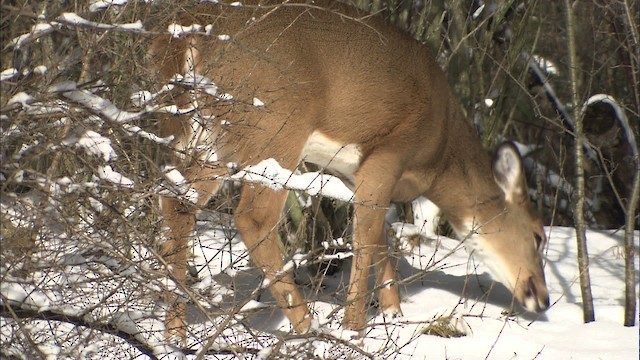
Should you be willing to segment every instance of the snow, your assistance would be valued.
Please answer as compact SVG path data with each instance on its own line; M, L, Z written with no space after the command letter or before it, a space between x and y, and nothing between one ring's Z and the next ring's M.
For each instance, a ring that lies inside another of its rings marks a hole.
M14 68L10 68L3 70L0 74L0 81L5 81L10 80L19 74L18 70Z
M600 102L607 104L615 111L617 119L624 130L627 140L631 144L636 144L635 137L634 133L624 110L619 104L611 95L605 94L597 94L590 97L583 105L581 109L581 116L583 116L587 108L591 105ZM638 151L636 146L630 146L633 153L637 160L638 155Z
M136 135L162 145L168 145L175 137L172 135L165 137L161 137L149 132L143 130L139 127L134 125L127 124L123 124L123 128L128 134L132 135Z
M56 22L50 22L48 23L39 23L32 26L30 32L19 36L11 40L10 45L16 49L21 48L25 44L38 38L51 32L55 30L56 27L59 27L60 24Z
M102 179L123 187L132 188L134 184L134 182L125 176L118 172L114 171L110 165L105 165L103 166L99 166L98 171L98 176Z
M474 11L472 15L472 19L475 20L479 18L483 11L485 7L485 4L482 4Z
M353 192L344 185L338 178L317 172L311 172L300 174L295 174L288 170L283 168L273 159L268 159L246 168L233 175L233 179L258 183L271 188L277 191L284 189L295 190L301 190L311 195L321 195L339 200L350 201L353 197Z
M212 34L213 30L213 25L211 24L209 24L205 26L205 33L208 37L209 36Z
M48 68L44 65L38 65L33 69L33 73L37 75L43 75L47 73L48 72Z
M117 157L115 152L111 145L111 140L91 130L87 130L81 137L77 139L69 140L69 142L73 142L78 147L83 148L89 153L96 156L101 157L105 161L111 161Z
M638 326L628 328L622 327L623 263L620 254L622 241L621 236L610 231L587 231L591 259L591 274L597 319L595 323L583 324L576 262L575 231L570 228L547 228L549 239L547 254L546 271L552 306L545 314L522 314L518 317L502 315L511 302L511 296L502 286L491 282L485 267L472 261L456 240L441 238L431 243L422 244L404 256L399 265L404 317L389 321L371 311L369 324L375 324L362 341L361 350L385 356L397 351L399 359L417 358L442 359L448 358L475 359L493 358L552 359L631 359L638 355ZM249 317L249 323L262 331L289 330L289 325L286 319L264 308ZM342 332L339 323L329 314L340 307L341 301L316 301L310 304L314 313L318 314L324 330L333 334ZM425 326L436 319L451 315L455 326L467 335L457 338L445 338L421 334ZM326 278L323 294L331 294L349 279L347 271ZM203 229L198 236L200 243L215 242L216 232ZM432 272L422 273L418 264L439 264ZM221 248L221 244L205 248L212 249ZM481 286L490 291L487 295L481 290ZM242 278L243 271L232 275ZM408 278L415 279L406 283L401 280ZM318 344L317 351L322 352L322 345ZM465 288L467 296L460 298Z
M181 84L192 87L205 93L212 96L216 96L218 88L211 80L202 75L197 74L193 71L189 71L184 75L177 75L172 79L172 83Z
M117 24L113 24L99 23L87 20L83 18L75 13L65 12L58 17L57 20L62 23L75 26L81 26L90 27L99 30L111 30L115 29L123 31L143 31L144 29L142 22L139 20L133 23Z
M54 84L50 86L46 91L50 93L61 92L76 90L77 89L77 85L75 82L67 80L68 81L62 81Z
M133 23L119 24L112 24L100 23L87 20L75 13L69 12L64 12L55 21L51 21L39 23L32 26L30 32L21 35L12 39L9 45L15 49L19 49L26 44L40 37L52 32L63 25L89 27L98 30L114 30L134 32L143 32L144 28L141 21L137 21ZM97 2L89 6L92 12L100 9L105 3ZM111 2L116 5L117 0Z
M117 155L111 144L111 140L91 130L88 130L78 137L70 136L61 143L65 146L74 146L82 149L89 154L100 158L105 162L110 162L116 159ZM111 165L105 164L97 167L97 174L100 179L110 182L116 185L128 188L133 188L134 182L125 176L114 170Z
M18 92L8 101L7 105L17 104L21 104L22 107L28 107L30 103L34 102L34 98L28 94L24 92Z
M2 300L12 303L22 303L25 308L29 308L41 311L45 310L51 306L47 296L33 286L28 284L22 284L10 282L2 282L0 285L0 292L6 300Z
M108 8L111 6L121 6L125 5L128 1L129 0L92 0L90 3L90 9L89 7L90 12L95 12L103 10Z
M167 32L175 38L178 38L184 36L185 34L196 33L200 32L202 28L202 26L198 24L194 24L187 26L180 25L175 23L171 23L173 24L168 25Z
M51 92L62 92L63 96L70 100L78 103L93 111L102 115L112 121L122 123L131 122L138 119L147 113L147 111L135 112L130 112L119 109L110 101L95 94L87 90L80 90L75 88L75 84L71 82L64 82L53 86L48 90Z
M173 167L168 166L163 169L163 171L165 178L169 183L169 188L176 194L184 197L188 201L196 205L198 200L198 195L197 190L189 186L188 185L187 181L179 171Z
M208 335L217 334L210 345L226 349L235 344L250 342L265 354L281 351L295 357L305 346L321 358L334 358L346 353L356 355L362 352L382 358L409 359L632 359L638 355L638 327L622 327L624 275L622 252L622 234L611 231L587 231L596 322L583 325L576 259L575 229L547 227L546 274L552 305L545 314L520 313L516 315L503 313L512 303L511 294L501 285L492 282L485 266L473 261L457 240L441 237L415 245L407 242L408 238L422 232L423 225L394 223L394 235L399 238L401 255L397 266L399 286L401 290L403 317L390 317L371 309L368 314L369 329L363 339L352 339L355 334L340 327L345 287L349 277L349 250L342 271L324 278L322 287L313 289L302 287L318 323L309 342L296 336L281 347L275 345L282 331L290 332L290 326L267 292L256 296L271 283L261 280L257 271L249 266L246 250L237 233L223 224L233 224L227 215L205 210L199 217L191 263L198 274L198 281L190 287L203 297L198 306L234 308L236 313L214 311L204 318L194 306L190 306L190 327L194 337L190 341L198 350ZM26 308L41 311L47 309L74 316L85 314L81 306L94 306L102 301L98 280L105 276L86 274L82 268L92 261L98 261L122 276L138 276L142 268L132 266L123 269L116 258L91 259L71 247L65 253L64 264L74 270L66 272L65 281L74 289L87 287L80 299L68 299L61 293L48 293L20 283L3 282L0 288L4 301L23 302ZM138 310L132 309L125 311L109 311L109 324L147 344L154 354L174 358L192 358L162 340L162 322L145 310ZM464 336L448 338L423 334L428 324L440 321L447 322ZM304 283L304 254L296 254L283 271L298 271L298 279ZM142 279L146 286L157 290L170 288L178 291L172 280L165 278L150 281ZM57 342L39 344L45 353L60 354L65 348ZM167 168L167 180L177 185L184 180L175 169ZM101 352L101 358L120 358L122 353ZM226 286L219 276L230 278L233 286ZM345 245L342 239L334 239L329 245ZM57 184L70 186L69 179L61 178ZM98 314L89 313L84 318L98 320ZM102 337L94 333L94 342L102 344ZM219 323L229 327L220 333ZM62 326L58 331L68 332L70 328ZM0 336L9 336L3 326Z
M558 67L550 60L538 55L533 55L532 57L533 59L544 72L549 75L558 75L559 73Z
M546 275L553 306L543 315L527 315L520 318L509 318L501 315L502 308L510 302L508 294L501 291L502 299L489 297L488 302L463 299L458 306L459 295L451 281L459 282L462 288L465 284L468 259L463 251L457 251L445 261L449 264L459 264L447 267L444 274L437 275L438 280L429 280L429 274L424 277L425 284L413 283L405 287L403 305L404 318L414 321L427 321L441 314L453 311L461 315L472 331L471 335L453 339L445 339L423 335L412 351L415 358L455 358L470 359L483 358L490 353L490 358L561 359L573 358L588 359L604 358L611 359L628 359L637 356L638 328L625 328L621 326L622 318L623 262L614 250L623 244L620 236L614 236L609 232L588 232L589 248L591 256L591 276L598 323L582 325L575 244L574 230L567 228L546 228L549 235L549 247L547 252ZM399 347L413 333L418 331L414 325L404 325L390 331L398 336ZM367 348L375 349L384 343L380 340L373 340L368 337L364 340ZM423 263L428 263L433 252L423 247L417 252L423 256ZM372 330L371 337L390 330L386 325ZM448 239L440 239L445 247L454 247L455 243ZM476 271L483 279L486 268L481 264ZM401 266L401 272L412 272L412 270ZM415 249L410 259L415 262ZM583 339L576 343L575 338ZM485 286L491 285L487 280Z
M160 95L167 93L171 91L176 87L172 84L165 84L161 89L161 90L156 93L152 93L148 91L144 90L139 91L132 94L131 99L135 106L142 107L159 96Z

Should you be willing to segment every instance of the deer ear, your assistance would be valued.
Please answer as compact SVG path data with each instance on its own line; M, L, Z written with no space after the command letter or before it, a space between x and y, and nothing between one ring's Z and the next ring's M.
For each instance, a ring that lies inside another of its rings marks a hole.
M496 182L503 191L507 202L519 202L527 195L527 187L523 167L522 160L518 151L514 144L510 142L505 142L499 146L494 157L492 166L494 178Z

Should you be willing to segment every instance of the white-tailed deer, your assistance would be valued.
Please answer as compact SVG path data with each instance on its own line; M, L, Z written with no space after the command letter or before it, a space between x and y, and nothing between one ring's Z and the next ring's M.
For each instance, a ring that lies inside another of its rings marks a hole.
M233 94L233 98L213 95L211 83L202 92L186 87L172 99L184 107L197 104L197 111L187 116L161 118L164 133L174 135L177 151L184 156L181 171L198 194L197 205L202 207L221 185L217 177L226 173L228 162L241 168L272 157L284 168L294 169L302 162L310 162L341 178L354 192L353 260L343 327L361 331L365 325L365 303L370 265L375 264L378 284L383 284L378 293L381 312L400 315L400 300L383 230L385 214L391 202L408 202L422 195L436 202L461 238L470 235L465 244L488 265L497 277L529 311L544 311L549 305L541 254L545 241L542 222L530 204L521 159L513 144L500 145L492 163L471 126L467 122L438 64L424 46L376 16L369 16L341 4L322 0L305 3L287 0L283 3L247 1L241 5L205 5L182 17L179 25L212 25L213 35L185 34L180 37L160 36L152 43L151 58L163 83L178 74L191 74L190 79L208 78L217 88L217 94ZM287 194L256 185L245 185L234 217L236 225L255 265L272 281L271 292L297 332L307 332L313 320L305 301L290 274L281 275L284 263L277 241L276 230ZM192 234L197 207L166 196L162 200L163 215L170 232L162 250L178 281L185 278L188 240ZM168 329L183 332L184 305L177 305L168 313Z

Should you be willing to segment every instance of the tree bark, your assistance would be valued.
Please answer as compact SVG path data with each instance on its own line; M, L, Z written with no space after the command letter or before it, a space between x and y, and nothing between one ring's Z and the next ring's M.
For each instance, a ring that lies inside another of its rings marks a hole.
M637 312L635 271L634 231L636 223L640 228L640 220L637 218L638 204L640 196L640 157L638 150L637 142L635 140L633 130L626 121L624 124L627 137L633 151L636 168L631 194L628 204L625 234L625 303L624 326L635 327ZM630 52L632 54L635 48L635 60L640 54L640 37L635 21L636 17L632 13L633 5L630 5L629 0L624 1L625 14L627 21L630 37L632 42ZM633 83L637 83L637 72L638 66L637 60L633 61L634 56L630 56L631 63L636 65L631 67L632 69L631 74L634 79ZM637 88L634 92L636 101L636 109L640 109L640 103Z
M569 50L569 59L572 100L574 112L575 126L574 132L575 142L576 192L574 198L574 221L576 229L578 257L578 263L581 291L583 303L583 319L585 323L591 322L595 320L593 301L591 290L589 270L589 260L586 240L584 215L585 193L584 170L584 148L583 120L579 112L578 89L577 62L573 13L570 0L565 0L565 6L567 21L567 34Z
M635 288L636 284L635 277L635 264L634 260L635 256L634 247L634 226L636 223L636 219L638 208L638 202L640 195L640 162L637 151L635 155L636 163L636 171L632 193L629 203L625 233L625 303L624 326L632 327L635 326L637 305L636 300L636 293Z

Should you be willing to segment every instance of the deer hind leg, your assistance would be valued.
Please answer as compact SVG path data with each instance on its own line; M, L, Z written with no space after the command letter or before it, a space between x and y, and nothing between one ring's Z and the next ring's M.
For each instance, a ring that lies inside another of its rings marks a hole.
M189 186L197 191L198 197L194 204L171 196L164 196L160 199L164 225L169 228L167 239L161 246L160 253L168 265L172 277L179 284L184 285L186 277L189 243L193 235L197 212L215 193L220 185L220 181L212 180L216 175L220 175L221 170L213 167L194 165L183 171L183 175L189 182ZM185 303L179 300L176 293L167 290L165 294L165 301L168 305L165 322L165 334L167 338L171 338L184 342L186 338L186 312Z
M384 218L390 203L390 199L399 171L394 167L398 162L394 157L387 153L378 154L374 153L367 158L355 175L356 185L354 211L354 222L353 257L349 289L343 326L348 329L359 331L363 330L366 322L366 300L368 296L368 283L369 269L374 259L376 263L378 285L382 285L379 293L381 309L386 312L400 312L399 298L397 286L393 281L394 273L388 257L388 248L384 234Z
M282 309L297 333L304 333L310 328L312 319L305 301L294 281L293 276L284 270L285 265L278 241L278 224L288 191L281 191L277 192L270 189L245 183L235 217L236 225L242 236L244 243L249 251L250 257L254 264L263 271L265 277L269 282L269 288L278 305Z

